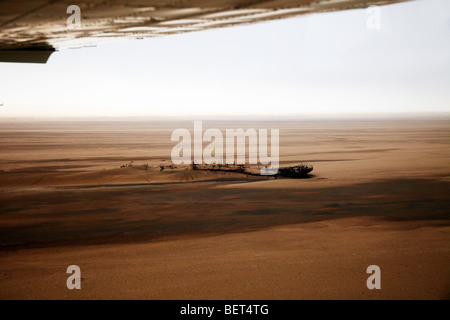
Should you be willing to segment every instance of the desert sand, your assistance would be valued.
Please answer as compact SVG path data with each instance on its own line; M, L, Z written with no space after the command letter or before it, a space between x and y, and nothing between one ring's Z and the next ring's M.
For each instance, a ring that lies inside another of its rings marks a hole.
M169 139L175 128L193 128L191 121L3 121L0 126L0 299L331 299L450 299L450 195L449 182L450 148L450 120L446 117L436 118L267 121L204 121L204 128L279 128L281 165L308 163L315 167L309 179L278 179L233 173L194 171L184 169L160 171L159 164L170 164L170 152L175 143ZM68 290L66 285L68 265L77 265L81 268L82 290ZM368 290L366 268L377 264L381 269L381 290ZM119 168L133 160L132 168Z

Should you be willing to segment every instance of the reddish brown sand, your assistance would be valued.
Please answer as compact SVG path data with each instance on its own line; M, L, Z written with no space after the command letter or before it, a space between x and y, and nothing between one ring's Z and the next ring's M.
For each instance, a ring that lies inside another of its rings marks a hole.
M439 120L378 120L270 122L204 122L204 128L280 128L281 164L305 162L315 165L310 179L277 179L231 173L195 172L182 168L159 172L159 164L168 163L174 143L169 139L173 129L183 127L192 129L193 122L13 122L0 124L0 285L0 299L84 299L131 298L152 299L450 299L450 226L449 211L450 120L443 118ZM65 269L70 265L79 265L82 273L82 290L67 290ZM366 268L377 264L381 269L381 290L368 290ZM134 168L118 168L134 159ZM151 165L147 171L141 168L145 164Z

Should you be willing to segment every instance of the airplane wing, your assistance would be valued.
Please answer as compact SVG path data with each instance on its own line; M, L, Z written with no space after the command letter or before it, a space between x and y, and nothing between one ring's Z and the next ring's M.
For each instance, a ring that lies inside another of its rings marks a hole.
M0 0L0 62L26 62L45 63L53 51L63 48L79 47L96 45L102 42L120 39L137 39L189 32L283 18L312 13L361 8L365 8L371 5L383 5L401 2L405 0L284 0L115 0L108 1L100 0L82 1L66 0ZM77 10L69 7L74 5L78 6L80 14L77 20Z

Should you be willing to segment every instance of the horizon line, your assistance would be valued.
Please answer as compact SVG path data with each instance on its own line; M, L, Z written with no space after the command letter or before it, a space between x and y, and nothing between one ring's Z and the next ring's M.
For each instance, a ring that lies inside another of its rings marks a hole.
M107 115L109 116L95 115L63 116L4 116L0 117L0 122L23 121L116 121L147 121L151 120L158 121L190 121L197 120L220 121L234 120L249 121L293 121L305 119L311 120L318 119L340 120L351 119L404 119L444 117L450 118L450 111L436 111L434 112L396 112L389 113L385 112L373 113L304 113L273 115L261 115L253 114L231 115L209 114L173 115Z

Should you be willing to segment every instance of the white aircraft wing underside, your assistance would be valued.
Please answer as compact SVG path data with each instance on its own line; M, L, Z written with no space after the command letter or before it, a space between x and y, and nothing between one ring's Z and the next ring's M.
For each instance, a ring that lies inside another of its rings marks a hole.
M320 1L306 0L149 0L97 0L85 1L63 0L0 0L0 61L19 62L46 62L52 51L63 48L90 46L106 41L121 39L136 39L161 36L257 22L313 13L362 8L372 5L385 5L404 1L406 0L324 0ZM67 20L77 12L67 10L70 5L76 5L80 10L80 20L71 19L69 25Z

